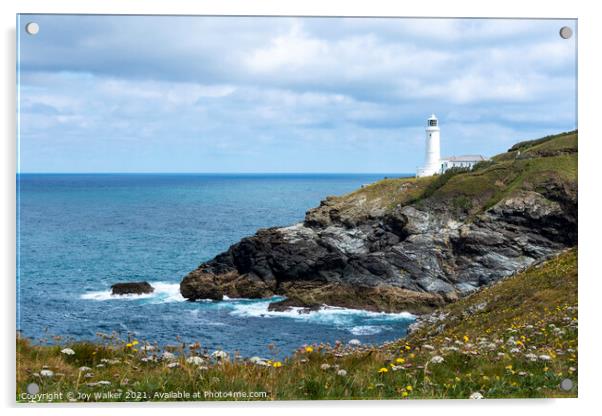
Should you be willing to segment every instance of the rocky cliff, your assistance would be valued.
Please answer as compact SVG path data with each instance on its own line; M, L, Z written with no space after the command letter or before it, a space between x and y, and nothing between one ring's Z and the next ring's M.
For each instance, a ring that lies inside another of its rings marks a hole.
M275 310L294 306L316 307L323 304L383 311L409 311L420 313L454 300L481 287L577 244L577 131L528 142L522 142L470 171L451 171L435 177L386 179L340 197L327 197L318 207L308 211L303 222L288 227L259 230L255 235L242 240L185 276L180 285L181 294L188 299L220 299L224 296L253 298L283 295L288 299L271 305Z

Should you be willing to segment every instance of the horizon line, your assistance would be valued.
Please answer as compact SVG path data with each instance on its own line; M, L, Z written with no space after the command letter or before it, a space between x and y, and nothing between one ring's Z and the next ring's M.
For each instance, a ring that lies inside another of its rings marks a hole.
M92 175L115 174L135 174L139 175L150 174L166 174L175 175L184 174L207 175L263 175L267 174L272 175L324 175L330 174L334 175L347 174L373 175L414 174L413 172L295 172L216 172L196 172L192 171L188 172L163 172L159 171L155 172L151 171L130 172L126 171L96 172L40 172L33 171L29 172L16 172L16 175L27 174L38 174L42 175L63 174L68 175L87 174Z

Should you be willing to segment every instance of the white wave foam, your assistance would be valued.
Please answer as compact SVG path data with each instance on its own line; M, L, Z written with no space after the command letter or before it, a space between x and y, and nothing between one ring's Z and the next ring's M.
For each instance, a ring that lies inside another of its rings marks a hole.
M270 299L252 302L234 303L231 314L235 316L244 317L282 317L322 324L330 324L338 326L349 326L361 320L363 322L375 322L384 323L391 321L413 320L415 316L408 312L395 313L373 312L369 311L329 306L324 306L318 310L306 312L303 308L297 307L292 308L286 311L268 311L268 305L274 300Z
M390 330L393 328L385 325L358 325L360 326L355 326L350 329L349 328L349 332L355 335L372 335L380 333L384 330Z
M159 303L180 302L185 300L180 293L179 284L177 283L163 282L149 282L154 288L153 293L143 294L112 295L110 290L90 292L80 295L81 299L100 301L115 300L139 300L148 299L153 303Z

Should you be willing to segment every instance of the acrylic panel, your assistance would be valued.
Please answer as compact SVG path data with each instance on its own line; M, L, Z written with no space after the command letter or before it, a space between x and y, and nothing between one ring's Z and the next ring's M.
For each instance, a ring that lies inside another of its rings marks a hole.
M376 399L380 400L577 397L577 21L573 19L502 19L66 15L17 15L17 402Z

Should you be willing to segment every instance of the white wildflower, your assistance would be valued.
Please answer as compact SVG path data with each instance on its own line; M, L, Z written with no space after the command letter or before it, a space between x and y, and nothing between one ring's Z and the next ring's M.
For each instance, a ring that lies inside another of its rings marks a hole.
M47 377L49 378L54 376L54 372L52 370L46 369L44 369L40 371L39 375L43 377Z
M337 371L337 375L342 376L340 377L345 377L347 375L347 371L343 369L341 369Z
M444 358L442 356L436 355L431 358L430 362L436 364L442 363L444 362Z
M92 368L85 366L83 366L79 368L79 371L82 372L90 371L91 369Z
M249 358L249 362L250 362L256 365L267 367L271 366L270 365L267 361L267 360L257 356L256 356Z
M469 397L469 399L482 399L484 398L482 394L479 392L473 392Z
M164 351L161 357L164 360L168 361L175 360L176 357L175 354L171 353L172 352Z
M450 347L446 347L442 348L442 350L447 351L451 351L456 352L460 350L457 347L453 346L448 346Z
M348 344L349 345L353 346L357 346L361 345L361 341L357 339L353 339L349 341Z
M326 363L323 364L319 367L323 370L327 370L330 369L330 365Z
M66 355L74 355L75 353L75 351L73 349L69 348L65 348L61 350L61 354L62 353Z
M211 355L211 357L217 360L226 360L228 357L228 353L224 351L220 350L215 350Z
M168 366L166 367L170 368L174 368L179 367L179 363L177 362L172 362L166 365Z
M197 356L191 356L186 359L186 362L189 364L197 365L198 366L203 364L204 362L204 361L201 357Z
M552 358L548 355L543 354L538 356L539 360L544 361L550 361L551 359Z

